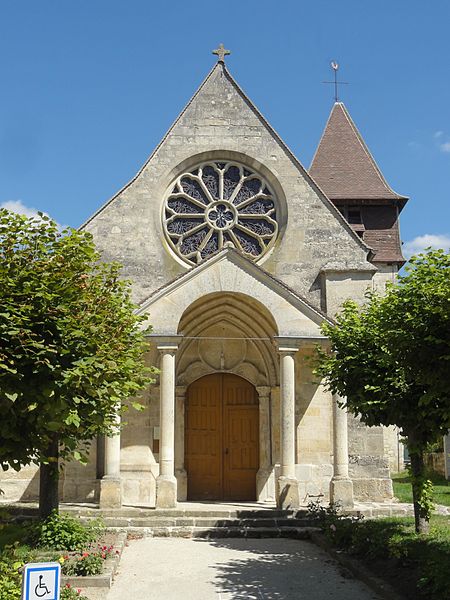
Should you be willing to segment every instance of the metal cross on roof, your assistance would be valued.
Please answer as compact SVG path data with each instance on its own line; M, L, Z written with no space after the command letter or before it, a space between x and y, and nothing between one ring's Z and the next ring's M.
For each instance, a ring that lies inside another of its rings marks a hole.
M350 83L346 82L338 81L337 74L337 72L339 68L339 64L335 61L331 61L330 65L334 72L334 81L325 81L321 83L329 84L333 84L335 88L335 102L339 102L338 95L338 85L347 85Z
M218 62L220 62L224 63L225 61L225 57L226 55L230 55L231 53L229 50L225 49L223 43L221 43L218 49L213 50L212 53L218 56Z

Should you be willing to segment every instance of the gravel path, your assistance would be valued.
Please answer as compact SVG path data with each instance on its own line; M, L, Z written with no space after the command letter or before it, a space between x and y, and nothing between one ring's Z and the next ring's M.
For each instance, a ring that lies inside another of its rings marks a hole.
M157 538L146 538L132 541L124 551L114 584L107 596L107 600L286 600L379 600L377 596L362 583L354 579L342 575L340 567L323 551L308 541L284 539L255 539L201 540Z

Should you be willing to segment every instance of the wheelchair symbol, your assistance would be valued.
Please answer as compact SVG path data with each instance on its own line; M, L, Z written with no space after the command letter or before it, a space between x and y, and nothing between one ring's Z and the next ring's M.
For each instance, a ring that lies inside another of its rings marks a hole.
M35 586L35 590L34 591L36 596L40 598L44 597L48 594L50 594L50 590L47 587L45 583L43 584L42 582L43 576L39 574L39 583Z

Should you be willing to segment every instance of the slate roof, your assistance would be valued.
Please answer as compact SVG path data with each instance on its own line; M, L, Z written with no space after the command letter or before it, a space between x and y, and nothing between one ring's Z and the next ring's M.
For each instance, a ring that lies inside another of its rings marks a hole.
M357 199L398 201L400 209L406 202L408 198L398 194L388 185L346 108L342 102L336 102L333 107L321 139L308 172L331 200L346 200Z

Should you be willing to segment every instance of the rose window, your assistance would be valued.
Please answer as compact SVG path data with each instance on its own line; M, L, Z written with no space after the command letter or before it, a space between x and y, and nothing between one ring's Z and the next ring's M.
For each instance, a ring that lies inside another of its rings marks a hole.
M225 244L233 246L249 258L256 260L263 256L275 241L278 230L276 210L276 199L267 182L259 175L239 164L228 162L209 162L179 176L165 202L164 211L164 230L170 246L181 258L191 264L197 264L212 254L222 249Z

